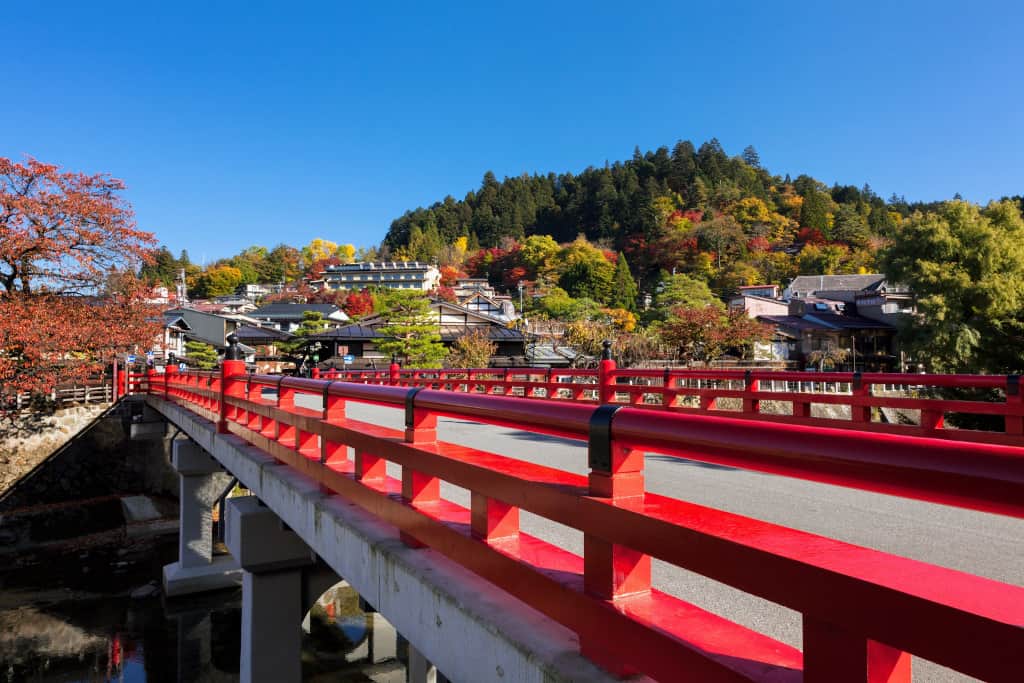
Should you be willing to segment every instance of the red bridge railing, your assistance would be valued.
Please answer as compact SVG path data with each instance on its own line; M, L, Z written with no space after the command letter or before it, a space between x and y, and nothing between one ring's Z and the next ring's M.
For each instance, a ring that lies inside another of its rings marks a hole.
M992 443L1024 445L1024 398L1019 376L874 373L816 373L762 370L684 370L618 369L612 361L603 361L600 370L532 368L483 369L399 369L367 371L332 371L319 377L370 384L423 387L476 394L591 403L607 403L683 413L702 413L779 422ZM1003 431L956 428L946 422L951 413L974 416L991 416ZM983 398L952 399L935 397L943 388L988 394ZM829 415L828 407L840 407Z
M644 481L644 453L652 452L1024 518L1024 448L923 438L574 402L535 401L420 388L242 374L243 363L227 360L223 374L171 373L150 378L149 396L184 406L304 474L394 526L408 546L430 547L579 634L582 653L619 675L639 672L660 680L743 681L910 681L910 653L988 681L1019 681L1024 653L1024 588L647 492ZM803 616L803 652L656 589L650 580L653 557L800 612ZM583 476L436 439L441 415L585 442L590 472ZM582 557L519 530L520 509L583 532ZM404 426L397 429L355 420L346 413L349 404L383 405L404 411ZM440 496L441 480L471 491L469 509ZM387 461L401 466L401 478L388 477Z

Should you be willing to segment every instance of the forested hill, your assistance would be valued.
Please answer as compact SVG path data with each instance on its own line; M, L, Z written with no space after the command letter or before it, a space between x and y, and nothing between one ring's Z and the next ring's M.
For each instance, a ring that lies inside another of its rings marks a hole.
M660 269L699 270L699 252L711 255L717 268L738 261L749 261L750 251L797 253L804 244L836 246L823 264L804 266L820 272L873 269L873 253L903 217L931 205L911 205L896 195L885 201L866 186L828 186L806 175L779 177L762 166L754 147L747 147L740 156L729 157L715 138L695 148L688 140L644 154L635 149L632 159L573 174L524 175L499 181L487 171L480 188L459 201L449 196L427 208L418 208L393 221L383 244L384 250L410 258L430 259L462 235L468 238L468 248L498 246L536 234L546 234L563 243L582 235L605 248L625 252L634 271L643 282ZM775 272L761 273L771 280Z

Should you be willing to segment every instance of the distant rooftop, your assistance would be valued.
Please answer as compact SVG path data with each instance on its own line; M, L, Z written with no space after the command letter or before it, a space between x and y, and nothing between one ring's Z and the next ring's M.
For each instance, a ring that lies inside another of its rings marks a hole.
M274 320L285 320L302 319L304 311L319 312L325 317L342 312L340 308L334 304L318 303L297 303L277 302L259 308L248 315L255 318Z
M392 262L383 261L381 262L365 262L335 265L328 265L324 272L349 272L383 270L427 270L436 266L425 262L411 261L390 261Z
M876 289L882 285L886 278L885 274L848 274L844 275L828 275L798 276L791 281L788 289L793 292L798 292L806 296L814 292L837 292L841 291L854 292Z

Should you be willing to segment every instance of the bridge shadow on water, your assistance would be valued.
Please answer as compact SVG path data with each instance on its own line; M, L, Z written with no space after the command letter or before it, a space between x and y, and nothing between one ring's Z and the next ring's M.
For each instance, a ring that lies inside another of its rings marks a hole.
M0 678L5 681L130 681L134 683L174 683L178 681L239 681L241 638L241 589L231 589L169 600L162 597L158 586L162 566L177 557L177 539L165 537L143 547L96 546L52 558L46 564L23 568L0 568ZM335 585L320 598L297 629L302 629L302 679L316 681L405 681L409 644L378 614L363 611L357 593L345 584Z

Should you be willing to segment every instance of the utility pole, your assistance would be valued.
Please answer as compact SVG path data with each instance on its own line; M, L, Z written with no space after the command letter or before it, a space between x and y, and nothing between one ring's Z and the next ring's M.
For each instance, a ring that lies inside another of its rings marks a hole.
M185 273L185 269L181 268L177 279L176 280L176 293L179 306L186 306L188 303L186 278Z

